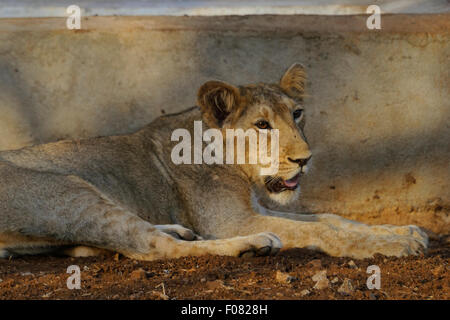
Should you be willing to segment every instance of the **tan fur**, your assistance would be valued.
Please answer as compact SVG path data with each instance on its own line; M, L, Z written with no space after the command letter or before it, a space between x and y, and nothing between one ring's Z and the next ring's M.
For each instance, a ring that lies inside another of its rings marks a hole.
M294 64L283 76L279 84L253 84L239 87L219 81L209 81L202 86L197 94L199 107L159 118L141 130L131 135L95 138L78 141L63 141L0 153L0 256L37 253L62 250L71 255L89 255L98 253L96 248L119 252L132 258L148 260L207 254L240 256L276 254L281 247L305 247L323 251L335 256L369 257L376 253L397 256L416 254L427 247L427 236L417 226L369 226L329 214L309 215L281 211L282 205L296 199L301 188L283 190L275 182L282 183L305 172L311 153L304 133L305 117L293 118L294 111L302 109L305 84L305 70L298 64ZM259 176L260 165L190 165L186 164L176 165L171 161L171 151L176 143L170 140L174 129L185 128L192 133L194 120L204 119L204 129L215 128L223 131L232 128L248 129L255 128L255 122L263 118L280 131L279 171L275 177Z
M89 257L94 256L105 255L109 253L107 250L92 247L82 246L74 246L76 247L72 247L65 249L61 249L63 250L59 251L65 255L72 257Z

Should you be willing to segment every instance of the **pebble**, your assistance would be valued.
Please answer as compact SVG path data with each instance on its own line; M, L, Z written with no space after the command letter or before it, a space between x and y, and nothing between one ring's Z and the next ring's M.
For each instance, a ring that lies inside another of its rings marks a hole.
M324 270L317 272L312 278L312 280L316 282L316 283L313 288L316 289L321 290L329 287L329 281L327 277L326 276L327 271L325 270Z
M353 293L354 291L353 285L352 284L350 280L346 278L343 282L341 286L338 288L338 292L344 295L349 295Z
M130 275L130 279L135 280L141 280L146 279L146 271L141 268L138 269L133 271Z
M322 270L318 272L312 276L312 280L316 282L322 279L326 279L327 270Z
M339 281L338 277L334 277L331 281L332 284L334 284L338 282Z
M318 281L317 281L314 287L312 288L316 289L321 290L329 287L329 280L327 279L322 279Z
M285 283L291 283L296 280L296 278L292 276L287 273L282 272L278 270L275 277L278 282Z
M320 259L314 259L310 261L306 264L309 265L315 268L320 268L322 267L322 263Z
M358 268L354 261L352 260L351 260L347 263L349 267L354 269Z
M301 296L305 296L310 294L310 291L306 289L304 291L303 289L300 293Z
M205 285L207 289L212 290L220 289L220 288L224 287L224 284L222 280L216 280L212 281L207 281Z

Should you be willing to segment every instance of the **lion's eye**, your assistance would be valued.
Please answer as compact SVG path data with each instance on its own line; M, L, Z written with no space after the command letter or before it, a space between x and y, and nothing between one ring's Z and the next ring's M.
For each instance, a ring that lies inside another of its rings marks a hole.
M260 129L271 129L271 127L269 123L265 120L260 120L255 123L255 125Z
M302 109L298 109L294 111L293 114L294 119L296 119L300 118L303 113L303 110Z

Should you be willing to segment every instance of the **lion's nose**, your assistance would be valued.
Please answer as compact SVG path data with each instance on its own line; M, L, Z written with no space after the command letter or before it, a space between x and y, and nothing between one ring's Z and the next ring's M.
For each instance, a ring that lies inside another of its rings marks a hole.
M309 158L302 158L296 159L288 158L289 161L296 163L301 167L305 166L307 163L311 158L311 156L307 157Z

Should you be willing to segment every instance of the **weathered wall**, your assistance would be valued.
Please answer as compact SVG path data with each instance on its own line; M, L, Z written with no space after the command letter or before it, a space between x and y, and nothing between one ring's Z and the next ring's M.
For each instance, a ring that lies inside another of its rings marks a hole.
M382 31L366 30L364 16L330 17L314 16L196 17L147 17L143 18L91 17L83 20L81 31L65 30L65 19L0 19L0 149L10 149L67 138L81 138L130 132L139 128L161 114L181 110L194 104L196 90L204 81L214 78L238 84L262 81L277 81L285 69L295 61L303 62L309 73L306 132L314 152L311 173L303 179L302 207L315 212L331 211L360 218L367 221L415 222L438 231L449 231L450 173L449 163L450 115L450 15L382 16Z

